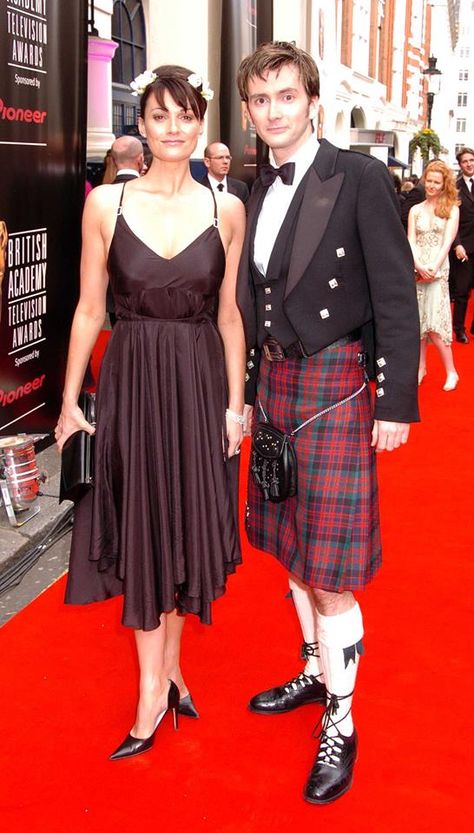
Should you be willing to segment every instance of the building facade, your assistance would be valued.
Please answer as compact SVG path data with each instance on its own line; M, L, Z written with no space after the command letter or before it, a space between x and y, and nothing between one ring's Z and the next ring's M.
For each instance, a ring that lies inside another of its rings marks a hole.
M342 147L353 147L368 152L395 166L398 159L407 165L409 158L409 142L414 133L426 124L427 104L426 69L434 37L443 54L438 56L452 72L456 33L456 8L461 0L347 0L273 0L273 37L277 40L292 40L315 56L321 75L321 96L317 132ZM232 0L131 0L98 0L93 4L94 22L99 36L91 39L93 51L112 51L106 70L100 73L100 85L107 84L108 90L101 90L103 106L99 125L97 110L90 114L88 129L88 158L101 158L116 135L133 130L137 115L137 100L130 95L128 84L141 70L165 63L180 63L207 77L217 94L209 110L205 132L196 152L199 156L208 140L219 138L219 79L221 56L227 38L221 26L223 4ZM443 144L447 144L455 127L461 128L468 109L461 95L459 107L447 108L440 94L433 107L433 127L437 129L437 118ZM468 71L467 80L459 80L459 92L468 95L473 73ZM242 16L250 15L251 0L241 0ZM93 79L91 95L98 96L95 70L89 71Z

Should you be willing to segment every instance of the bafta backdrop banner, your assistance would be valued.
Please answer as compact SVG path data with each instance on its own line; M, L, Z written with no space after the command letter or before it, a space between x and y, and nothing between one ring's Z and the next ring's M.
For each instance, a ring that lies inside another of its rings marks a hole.
M73 305L77 296L80 241L80 221L83 203L86 118L87 0L0 0L0 434L50 433L59 413L67 339Z

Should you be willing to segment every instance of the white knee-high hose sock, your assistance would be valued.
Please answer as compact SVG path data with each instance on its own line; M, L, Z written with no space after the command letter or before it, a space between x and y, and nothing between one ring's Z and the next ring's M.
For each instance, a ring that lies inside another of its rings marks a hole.
M356 646L361 640L363 636L363 624L360 606L356 603L351 609L343 613L332 616L317 615L317 628L321 662L328 694L328 705L332 694L339 698L337 713L332 716L332 720L338 725L336 729L330 722L326 731L329 736L335 736L337 731L346 736L350 736L353 731L353 724L351 711L352 701L352 694L356 680L359 656Z

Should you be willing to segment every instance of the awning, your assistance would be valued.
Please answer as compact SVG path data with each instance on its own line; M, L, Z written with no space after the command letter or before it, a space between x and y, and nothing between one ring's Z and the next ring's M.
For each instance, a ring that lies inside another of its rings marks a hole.
M387 164L388 167L398 167L404 169L409 169L410 166L407 164L390 155L388 155L388 159Z

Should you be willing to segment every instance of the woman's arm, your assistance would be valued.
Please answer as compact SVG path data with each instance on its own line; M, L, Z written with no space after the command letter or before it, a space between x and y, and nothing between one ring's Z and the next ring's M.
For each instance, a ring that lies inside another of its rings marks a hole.
M450 216L447 220L443 242L436 259L431 268L435 276L448 255L457 233L459 222L459 207L455 205L451 210Z
M239 415L243 415L244 399L245 357L245 340L242 319L236 301L236 287L237 273L245 230L245 209L240 200L233 198L225 200L227 204L221 214L231 232L226 257L226 269L219 296L218 327L224 343L226 370L229 395L228 406L229 410ZM242 438L242 426L227 416L227 434L229 445L228 453L231 457L239 449Z
M69 436L77 430L86 430L91 434L94 430L86 421L77 403L88 361L105 317L105 302L108 279L106 264L106 248L103 235L102 224L104 209L108 206L100 189L96 189L89 196L85 204L82 226L81 283L80 298L74 315L70 337L62 410L55 431L56 440L60 450Z
M421 279L429 281L433 280L433 276L429 273L424 265L419 262L417 255L418 255L416 239L416 228L415 226L416 214L418 206L414 206L410 211L408 217L408 221L407 234L409 243L412 250L415 268L418 275Z

